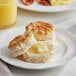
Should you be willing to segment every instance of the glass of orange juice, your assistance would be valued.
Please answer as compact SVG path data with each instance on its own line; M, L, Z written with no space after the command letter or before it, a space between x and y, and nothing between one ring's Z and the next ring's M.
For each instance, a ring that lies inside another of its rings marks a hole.
M13 27L16 23L17 9L17 4L16 0L0 0L0 30L7 29Z

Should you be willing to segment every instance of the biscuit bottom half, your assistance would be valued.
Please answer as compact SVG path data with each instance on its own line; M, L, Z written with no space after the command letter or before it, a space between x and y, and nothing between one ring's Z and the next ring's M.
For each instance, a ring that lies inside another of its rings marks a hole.
M50 58L51 59L53 55L53 50L54 50L52 46L49 46L44 43L40 41L38 42L34 45L27 51L23 54L15 58L28 62L33 63L42 63L49 62Z

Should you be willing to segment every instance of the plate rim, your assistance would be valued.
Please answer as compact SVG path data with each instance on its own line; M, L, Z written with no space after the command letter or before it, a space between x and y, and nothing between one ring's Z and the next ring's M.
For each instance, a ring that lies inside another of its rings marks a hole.
M31 9L31 8L29 8L29 6L26 6L21 3L19 4L20 1L19 0L17 0L17 5L19 8L22 8L22 9L29 10L29 11L35 11L35 12L48 12L49 14L50 12L63 12L63 11L70 11L70 10L76 9L75 7L72 6L71 4L73 4L73 3L71 3L66 5L61 5L61 6L49 6L49 7L53 7L54 9L51 10L51 8L48 10ZM57 10L55 8L62 8L59 10L57 9ZM54 7L56 7L54 8ZM21 5L20 5L21 4ZM44 7L45 7L45 6ZM46 6L47 7L47 6ZM65 9L64 9L65 8Z

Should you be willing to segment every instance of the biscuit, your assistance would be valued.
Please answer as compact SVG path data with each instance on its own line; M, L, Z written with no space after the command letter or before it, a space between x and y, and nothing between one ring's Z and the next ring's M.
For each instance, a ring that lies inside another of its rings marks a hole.
M29 32L33 32L34 35L38 42L39 41L43 41L47 42L45 43L50 42L50 44L54 45L55 41L55 29L53 25L45 22L39 21L37 22L33 22L27 25L26 28L26 32L24 33Z
M26 33L28 34L23 35L25 34L21 35L20 35L16 37L11 41L10 42L8 47L10 50L11 55L14 57L16 57L23 54L25 52L33 45L37 43L37 41L32 33Z
M43 63L47 62L52 58L53 54L52 55L53 47L51 46L50 45L51 49L49 48L48 47L46 44L41 41L39 41L34 45L27 51L23 54L23 59L28 62L33 63Z

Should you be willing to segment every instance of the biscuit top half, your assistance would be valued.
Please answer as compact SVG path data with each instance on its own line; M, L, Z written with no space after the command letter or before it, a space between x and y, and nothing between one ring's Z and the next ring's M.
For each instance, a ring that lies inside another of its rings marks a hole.
M32 33L29 33L25 35L24 34L17 36L12 40L10 42L8 48L14 49L15 48L18 46L21 46L21 44L26 43L29 41L29 38L30 40L33 35Z
M29 32L33 32L35 34L44 35L48 35L46 34L50 33L54 31L54 26L53 25L42 21L37 21L39 22L33 22L27 25L26 27L26 31Z

